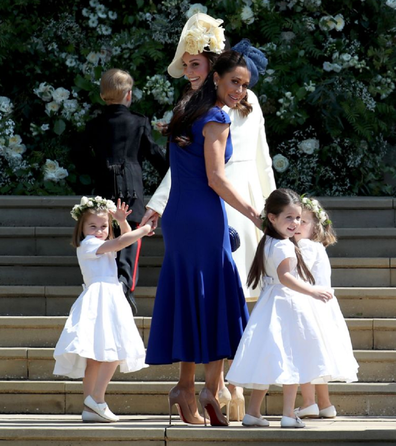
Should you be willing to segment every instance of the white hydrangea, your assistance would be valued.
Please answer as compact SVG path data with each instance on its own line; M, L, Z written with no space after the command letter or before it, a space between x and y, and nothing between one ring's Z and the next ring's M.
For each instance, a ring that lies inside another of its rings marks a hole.
M392 9L396 9L396 0L386 0L386 5L392 8Z

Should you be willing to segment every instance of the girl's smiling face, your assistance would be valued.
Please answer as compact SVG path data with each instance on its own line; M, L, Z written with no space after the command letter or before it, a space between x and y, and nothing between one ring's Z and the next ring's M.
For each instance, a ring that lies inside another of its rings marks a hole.
M308 210L303 210L302 212L300 226L295 233L295 239L297 242L302 239L311 239L313 234L314 224L315 224L314 217L312 212Z
M183 73L191 83L191 88L196 91L203 83L208 75L210 70L210 64L208 59L202 54L192 55L186 52L185 52L182 58L183 64Z
M279 235L284 238L290 238L295 235L296 230L299 228L302 211L301 205L295 204L291 204L286 206L281 213L277 215L270 213L268 214L268 218Z
M95 214L89 214L86 218L84 222L82 230L85 237L89 235L92 235L101 240L106 240L109 235L109 215L105 212Z

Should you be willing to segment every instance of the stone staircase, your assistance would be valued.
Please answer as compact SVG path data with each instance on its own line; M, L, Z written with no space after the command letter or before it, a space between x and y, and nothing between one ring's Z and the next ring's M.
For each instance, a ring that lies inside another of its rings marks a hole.
M361 444L396 443L396 198L323 198L321 202L330 214L339 238L339 243L329 249L333 271L333 285L348 325L359 366L359 382L350 384L336 383L330 385L331 396L340 416L335 420L313 420L298 435L279 429L282 400L281 388L273 386L263 403L262 413L268 415L274 429L247 429L235 422L231 428L209 428L186 426L176 422L175 427L168 427L167 418L168 409L167 394L178 378L178 365L150 367L134 374L116 374L108 389L108 402L114 412L121 415L122 422L112 426L82 425L79 418L82 408L81 381L67 380L52 375L54 363L52 354L72 303L81 291L81 277L74 250L69 244L74 222L69 213L71 208L80 199L75 197L7 197L0 197L0 444L27 445L31 446L41 444L78 446L100 441L106 446L122 443L181 446L189 443L200 446L215 442L225 442L229 445L260 442L291 444L295 442L320 442L324 445L357 443ZM140 280L136 295L139 313L135 320L143 339L147 345L157 281L163 254L162 236L160 228L154 237L144 239L140 268ZM203 366L197 368L197 393L202 386Z

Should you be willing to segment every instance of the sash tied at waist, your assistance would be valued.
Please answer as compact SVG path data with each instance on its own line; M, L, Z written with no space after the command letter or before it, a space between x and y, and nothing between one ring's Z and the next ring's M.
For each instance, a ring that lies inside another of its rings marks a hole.
M98 277L84 278L84 283L82 284L83 290L84 290L88 287L94 283L99 283L103 282L108 283L119 285L120 283L117 276L102 276Z

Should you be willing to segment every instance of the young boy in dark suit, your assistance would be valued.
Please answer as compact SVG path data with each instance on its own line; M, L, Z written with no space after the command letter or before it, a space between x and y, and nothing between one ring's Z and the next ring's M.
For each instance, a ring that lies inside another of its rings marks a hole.
M143 190L142 163L144 159L149 160L162 176L167 172L168 164L160 147L154 143L151 133L151 127L147 117L129 110L132 100L133 79L128 72L118 69L110 69L102 74L100 86L101 98L105 101L106 105L103 113L88 123L85 133L85 146L83 150L93 153L92 165L90 169L92 178L95 185L94 190L96 194L115 201L119 198L128 204L133 213L127 218L131 228L135 229L145 213ZM133 296L133 291L137 283L138 271L138 260L140 251L141 241L139 241L118 253L117 260L119 279L123 285L124 291L132 306L134 313L136 313L136 306Z

